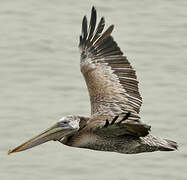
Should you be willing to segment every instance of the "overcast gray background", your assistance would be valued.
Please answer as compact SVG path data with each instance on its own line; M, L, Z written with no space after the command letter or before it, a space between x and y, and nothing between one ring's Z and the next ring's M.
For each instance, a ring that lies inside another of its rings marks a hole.
M159 180L163 179L176 180L187 180L186 170L187 166L187 117L187 95L186 91L187 87L187 50L187 0L181 0L141 0L106 0L93 0L89 1L79 0L0 0L0 7L0 180L7 180L36 180L40 179L91 180L99 179L106 180ZM152 132L156 135L177 141L180 147L178 152L160 152L129 155L106 152L101 152L67 147L56 142L50 142L21 153L17 153L7 156L7 151L28 139L54 123L62 116L72 114L89 115L90 109L89 99L85 83L79 69L79 52L77 47L82 18L86 13L89 18L92 5L96 6L98 13L98 17L105 16L107 26L115 24L113 35L121 48L136 70L140 84L140 89L144 102L141 111L142 119L147 123L152 125Z

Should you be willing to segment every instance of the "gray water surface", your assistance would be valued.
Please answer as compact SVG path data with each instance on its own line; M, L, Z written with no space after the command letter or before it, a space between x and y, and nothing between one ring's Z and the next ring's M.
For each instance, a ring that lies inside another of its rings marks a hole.
M115 180L157 180L166 179L173 180L187 180L187 122L186 118L187 114L187 50L187 0L159 0L155 1L147 0L107 0L93 0L89 1L79 0L75 1L71 0L0 0L0 123L0 180L7 180L37 180L42 179L49 180L53 179L78 180ZM180 147L178 152L159 152L130 155L107 152L100 152L68 147L56 142L50 142L37 147L30 150L6 156L8 150L22 143L51 125L64 115L72 114L89 115L90 111L89 97L84 80L79 69L79 52L77 47L82 18L86 13L89 17L92 5L96 6L98 13L98 17L105 16L107 26L115 24L113 35L123 51L137 71L141 93L144 101L141 111L142 120L151 125L153 134L177 141Z

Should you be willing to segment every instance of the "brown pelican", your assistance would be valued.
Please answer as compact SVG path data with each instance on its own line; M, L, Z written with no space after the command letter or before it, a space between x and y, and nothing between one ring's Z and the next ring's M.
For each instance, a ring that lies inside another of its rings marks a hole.
M81 71L85 79L89 93L91 105L91 117L86 117L75 115L69 115L61 119L54 125L40 134L14 149L9 151L8 154L28 149L51 140L58 141L63 144L69 146L104 151L108 151L131 154L136 153L158 151L172 151L177 149L177 143L173 141L156 137L150 133L150 126L142 122L140 119L139 113L142 102L142 98L139 92L138 83L135 72L128 60L123 54L119 47L111 35L114 28L114 25L109 26L106 31L102 32L106 23L103 16L96 27L96 21L97 17L96 10L93 6L91 13L91 16L89 26L87 24L87 19L85 15L82 22L82 32L80 39L79 48L81 52L80 65Z

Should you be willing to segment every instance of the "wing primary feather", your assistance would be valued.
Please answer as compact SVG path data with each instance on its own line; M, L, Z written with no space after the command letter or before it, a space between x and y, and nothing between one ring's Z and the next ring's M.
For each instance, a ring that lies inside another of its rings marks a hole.
M105 54L107 52L111 52L111 51L116 49L117 48L117 44L113 43L113 40L111 36L108 37L102 41L96 46L92 46L92 48L90 48L90 53L94 54L98 54L98 56L101 54Z
M101 34L103 30L105 25L105 21L104 17L102 17L97 27L94 37L93 37L89 46L91 46L98 38L99 36L100 38L100 34Z
M104 40L100 42L96 48L99 49L100 49L100 51L112 45L114 47L118 46L117 45L117 44L113 42L113 38L110 36L104 39Z
M105 53L105 52L114 50L118 48L117 43L114 42L112 37L110 36L106 38L98 44L96 48L98 53Z
M86 16L83 17L82 26L82 48L85 48L86 44L86 40L88 32L87 31L87 20Z
M80 49L82 46L82 35L80 35L79 46Z
M94 46L97 46L101 41L109 36L110 36L110 35L112 32L114 28L114 25L110 25L112 26L109 26L107 30L94 42Z
M95 30L97 15L96 10L94 6L93 5L92 9L90 21L89 30L89 34L87 40L87 42L91 42L90 41L93 36L94 30Z

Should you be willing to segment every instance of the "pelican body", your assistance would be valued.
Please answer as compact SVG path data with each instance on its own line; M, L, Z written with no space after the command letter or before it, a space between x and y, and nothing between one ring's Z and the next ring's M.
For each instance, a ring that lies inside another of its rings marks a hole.
M74 147L85 148L95 150L116 152L130 154L146 152L161 151L172 151L176 150L178 146L176 142L166 139L156 137L151 134L151 126L142 122L140 118L139 113L142 102L142 98L139 91L138 82L135 71L111 35L114 28L114 25L109 26L103 33L105 22L104 17L101 18L96 28L96 24L97 16L96 9L92 6L91 16L89 26L85 15L82 22L82 32L80 38L79 48L81 53L80 64L81 71L86 82L89 93L91 105L91 116L87 117L76 115L69 115L60 119L57 123L40 134L14 149L9 151L8 154L25 150L36 146L51 140L58 141L63 144Z

